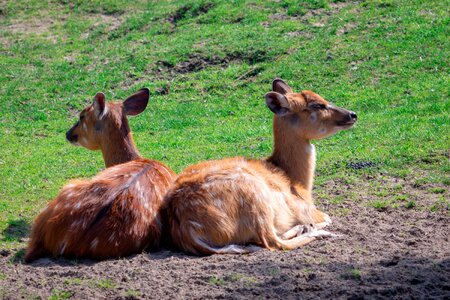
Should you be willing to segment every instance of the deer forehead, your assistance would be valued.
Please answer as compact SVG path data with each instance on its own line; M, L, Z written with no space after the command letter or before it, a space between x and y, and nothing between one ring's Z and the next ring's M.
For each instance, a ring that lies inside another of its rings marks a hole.
M297 111L301 111L310 104L315 103L315 104L319 104L328 105L329 103L324 98L317 94L311 91L305 90L300 93L297 93L287 94L286 97L287 98L292 110Z

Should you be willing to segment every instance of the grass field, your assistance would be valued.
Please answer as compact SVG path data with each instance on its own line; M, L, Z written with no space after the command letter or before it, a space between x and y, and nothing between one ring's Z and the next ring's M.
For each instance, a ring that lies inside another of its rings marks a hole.
M190 164L203 160L242 155L255 158L269 156L272 146L271 113L265 106L263 95L268 92L275 77L282 77L296 90L311 89L338 105L356 111L359 122L354 128L327 139L315 142L318 153L316 196L326 196L324 183L341 177L350 182L368 181L378 193L374 207L382 208L403 200L410 209L449 210L448 189L450 178L449 28L449 1L386 0L339 2L321 0L299 1L97 1L0 1L0 248L21 247L33 218L69 179L92 176L104 167L101 154L74 147L65 141L65 133L76 121L78 112L91 101L96 92L103 91L109 99L124 99L143 86L151 89L151 100L146 112L130 121L136 143L143 156L163 161L178 172ZM420 184L435 184L433 192L440 195L439 206L422 207L419 198L412 203L400 189L383 189L380 177L399 177Z

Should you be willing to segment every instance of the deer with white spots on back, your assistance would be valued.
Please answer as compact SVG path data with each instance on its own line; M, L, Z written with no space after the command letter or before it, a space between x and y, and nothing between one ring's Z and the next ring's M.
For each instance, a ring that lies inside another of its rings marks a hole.
M149 97L149 89L142 89L123 102L106 103L104 94L98 93L95 97L92 105L84 109L80 114L80 119L66 134L67 139L74 144L79 144L91 150L101 149L107 169L90 180L75 180L64 186L57 197L39 214L34 223L29 244L25 256L25 261L30 262L45 255L79 258L104 259L124 256L140 252L147 247L155 247L159 245L162 234L162 224L160 209L164 195L175 178L175 173L162 163L142 158L135 146L126 115L136 115L145 110Z
M270 249L293 249L309 243L318 237L333 235L321 228L331 223L329 216L317 209L312 201L312 187L315 164L315 148L309 141L327 137L341 130L352 127L357 118L355 113L332 105L317 94L310 91L294 93L284 81L277 79L273 82L273 91L266 94L266 104L273 113L274 150L268 159L260 161L237 158L205 162L188 167L179 176L166 195L167 213L169 217L169 227L173 244L182 250L195 254L234 253L246 253L258 250L261 246Z

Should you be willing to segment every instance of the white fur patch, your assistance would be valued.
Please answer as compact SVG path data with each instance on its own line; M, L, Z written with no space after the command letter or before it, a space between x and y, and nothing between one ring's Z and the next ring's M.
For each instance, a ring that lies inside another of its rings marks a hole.
M193 221L189 221L189 223L190 223L197 228L203 228L203 227L200 223Z
M81 206L81 201L77 203L74 207L74 209L79 209Z
M140 182L138 180L135 185L136 190L139 191L141 190Z
M222 208L223 204L223 201L219 199L215 199L214 202L215 206L219 208Z
M83 125L83 129L86 133L88 131L86 123L84 123Z
M63 241L60 245L60 253L58 254L63 255L65 249L67 244L67 241Z
M96 238L91 242L90 247L93 251L97 246L98 244L98 239Z
M76 221L71 224L71 228L75 229L81 224L81 220L77 220L79 221Z

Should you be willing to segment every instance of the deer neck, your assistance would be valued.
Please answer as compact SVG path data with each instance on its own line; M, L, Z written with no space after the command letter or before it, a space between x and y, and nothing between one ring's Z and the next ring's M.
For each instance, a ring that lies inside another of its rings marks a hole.
M316 153L314 145L310 143L310 140L294 135L285 134L291 130L285 126L291 126L288 124L280 124L281 122L275 118L274 121L274 147L272 155L266 160L284 171L291 181L292 188L294 188L294 192L299 194L303 198L311 199L312 187L315 168Z
M111 136L107 139L102 141L101 145L101 149L105 164L107 168L111 166L131 161L142 157L136 147L130 130L125 130L125 132L122 131L123 134L115 136Z

